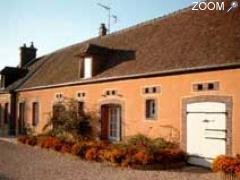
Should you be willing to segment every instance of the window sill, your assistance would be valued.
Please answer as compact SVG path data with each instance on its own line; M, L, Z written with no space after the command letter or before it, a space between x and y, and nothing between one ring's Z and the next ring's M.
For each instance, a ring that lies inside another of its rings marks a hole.
M157 120L157 118L148 118L143 120L145 121L143 122L156 122Z

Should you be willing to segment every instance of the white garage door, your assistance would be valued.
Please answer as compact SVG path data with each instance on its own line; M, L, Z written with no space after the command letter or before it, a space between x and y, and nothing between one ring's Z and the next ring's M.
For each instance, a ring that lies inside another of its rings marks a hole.
M196 165L202 165L200 166L210 167L212 160L217 156L222 154L226 154L226 136L227 132L226 127L226 106L224 103L206 102L199 103L193 103L187 105L187 152L190 156L189 163Z

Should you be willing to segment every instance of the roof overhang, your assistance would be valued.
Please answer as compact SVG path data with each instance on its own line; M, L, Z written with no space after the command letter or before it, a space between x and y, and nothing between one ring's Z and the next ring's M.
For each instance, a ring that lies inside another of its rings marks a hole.
M175 69L173 70L159 71L147 73L143 73L128 75L119 76L115 77L109 77L90 79L77 81L64 83L52 85L40 86L28 88L21 88L16 90L16 92L25 91L38 90L42 89L55 88L69 86L83 85L90 84L106 82L117 81L122 80L137 79L144 78L157 77L166 76L177 75L195 73L210 71L228 70L231 69L240 69L240 63L230 63L232 64L228 64L218 65L197 67L189 68Z

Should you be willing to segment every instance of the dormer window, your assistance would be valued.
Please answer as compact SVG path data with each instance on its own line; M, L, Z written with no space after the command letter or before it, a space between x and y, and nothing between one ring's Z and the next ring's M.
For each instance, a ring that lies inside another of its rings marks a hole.
M93 76L93 58L91 57L85 57L84 60L84 77L85 79L90 78Z
M1 88L5 88L5 76L3 75L1 75Z

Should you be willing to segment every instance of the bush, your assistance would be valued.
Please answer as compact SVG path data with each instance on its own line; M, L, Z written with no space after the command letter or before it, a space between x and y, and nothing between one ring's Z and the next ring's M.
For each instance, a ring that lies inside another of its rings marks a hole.
M57 149L61 146L61 142L58 138L52 137L46 137L42 136L44 137L39 137L38 145L43 148L52 149Z
M63 143L61 147L61 148L60 152L65 153L71 153L73 145L74 144L68 143Z
M98 121L99 123L96 113L92 112L81 112L81 114L78 110L78 101L74 100L75 99L71 99L65 101L61 103L55 104L53 108L53 112L48 123L43 129L44 131L49 129L49 127L53 127L52 128L51 130L47 132L47 135L56 136L60 138L62 138L62 140L67 140L69 137L76 140L80 139L81 140L91 139L95 139L97 134L96 129Z
M175 163L181 162L185 162L187 158L187 156L185 152L179 149L165 149L157 151L152 155L154 156L154 160L156 163L161 164L167 168L167 166Z
M222 172L226 174L232 174L239 175L240 169L240 159L238 158L221 155L222 156L218 156L214 161L212 165L212 170L215 172Z
M71 153L74 155L76 155L83 158L84 156L85 158L85 154L88 148L88 145L84 142L80 142L78 143L77 143L72 146Z
M27 140L27 144L32 146L36 146L37 144L37 140L38 142L37 137L33 136L32 136L28 138L30 139Z
M152 139L140 134L137 135L133 136L128 139L127 144L127 145L131 146L136 147L145 151L149 151L149 153L152 153L159 150L160 149L170 149L179 147L175 144L174 143L168 142L162 138L158 138Z
M134 136L133 136L128 139L127 144L131 146L146 147L150 145L152 141L151 140L151 139L141 134L139 134Z
M186 161L186 154L179 149L171 149L165 148L171 146L166 142L160 139L153 140L142 136L136 136L128 141L128 143L116 144L111 144L106 141L80 141L76 143L63 141L56 137L47 136L43 136L31 137L27 136L25 137L21 137L18 139L20 142L32 145L37 145L43 148L51 149L65 153L70 153L74 155L78 156L84 159L94 161L103 161L107 162L124 167L136 167L148 165L153 165L157 164L164 168L171 167L172 164L184 162ZM240 170L235 168L235 173L239 174ZM232 172L230 169L226 172Z
M133 159L133 163L139 165L146 165L151 163L153 158L148 153L141 151L137 152L135 155L134 153Z
M22 136L18 138L18 140L20 143L27 144L28 141L30 137L28 136Z
M24 144L27 144L33 146L37 145L38 141L37 137L35 136L21 136L23 137L19 137L18 140L20 142Z
M85 158L88 160L92 160L90 161L94 160L97 161L98 160L98 156L97 152L98 154L98 149L96 147L92 147L86 150Z
M117 148L115 147L109 152L108 156L109 154L109 158L107 155L107 159L111 161L110 162L115 164L119 164L119 165L123 162L127 155L127 153L126 149L121 148Z
M152 142L152 147L153 145L155 149L163 149L176 148L178 147L177 144L176 144L169 142L168 142L162 138L155 138L157 139L153 139Z

